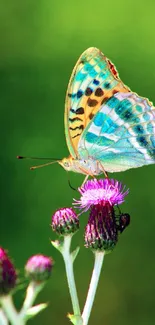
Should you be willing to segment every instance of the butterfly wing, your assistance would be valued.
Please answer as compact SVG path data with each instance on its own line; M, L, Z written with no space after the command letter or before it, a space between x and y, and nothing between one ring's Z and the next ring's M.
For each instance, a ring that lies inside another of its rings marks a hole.
M90 157L93 159L98 160L105 170L110 172L123 171L132 168L155 163L155 108L147 99L140 97L135 93L131 92L126 93L118 92L108 99L106 103L102 105L100 109L89 124L82 134L78 145L78 149L80 157Z
M97 48L92 47L86 50L80 57L76 64L71 76L68 87L66 96L65 107L65 132L67 144L71 155L74 159L79 157L78 146L79 141L84 131L96 113L100 110L101 106L105 102L117 92L123 92L127 93L131 90L126 86L124 85L120 79L115 67Z

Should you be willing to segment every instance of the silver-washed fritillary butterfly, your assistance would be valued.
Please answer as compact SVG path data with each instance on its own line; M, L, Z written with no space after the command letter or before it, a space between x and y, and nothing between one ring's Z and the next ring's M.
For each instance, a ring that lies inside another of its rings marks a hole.
M69 83L66 96L65 109L65 134L70 156L61 160L57 160L59 164L68 170L88 175L99 175L100 173L125 171L131 168L136 168L141 166L155 163L155 108L151 102L147 99L139 96L128 88L121 80L115 67L111 62L99 49L93 47L87 49L80 57L73 70Z
M80 57L76 64L71 76L67 90L65 108L65 131L67 143L70 153L70 158L65 158L59 162L65 169L70 170L88 175L98 175L104 171L111 172L118 172L127 170L131 168L136 168L141 166L155 163L155 108L151 102L147 99L139 96L128 88L120 79L117 71L115 67L111 62L99 49L93 47L87 49Z

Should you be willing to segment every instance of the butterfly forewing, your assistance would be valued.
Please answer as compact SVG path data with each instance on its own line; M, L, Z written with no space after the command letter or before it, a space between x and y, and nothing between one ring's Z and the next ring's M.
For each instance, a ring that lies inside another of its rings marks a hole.
M114 65L96 48L89 48L82 54L77 63L74 69L70 79L68 87L66 96L65 113L65 130L67 143L70 153L74 158L79 157L78 144L81 137L84 131L91 122L96 114L100 110L104 103L117 92L128 92L131 90L123 84L119 78L117 71Z

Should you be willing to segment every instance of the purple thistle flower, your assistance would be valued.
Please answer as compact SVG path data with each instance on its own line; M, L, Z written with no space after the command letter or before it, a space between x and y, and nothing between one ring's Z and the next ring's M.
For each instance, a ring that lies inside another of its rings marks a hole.
M122 183L116 180L112 179L93 179L86 182L82 187L78 189L81 195L80 200L75 200L74 205L84 212L90 209L90 214L88 222L85 229L85 246L96 250L108 252L112 251L116 244L118 239L118 231L122 232L129 223L126 217L122 219L116 216L114 206L123 203L126 195L128 194L129 190L126 190Z
M52 217L52 223L51 223L53 231L57 232L60 235L67 235L73 233L75 233L79 228L79 219L77 215L72 208L61 208L54 213Z
M15 287L16 283L17 277L16 271L13 264L12 263L5 250L1 247L0 248L0 295L5 295L9 294L11 290Z
M37 282L41 282L45 281L50 277L53 264L53 262L52 258L40 254L30 257L26 264L25 268L26 274L31 280Z
M98 180L96 179L88 180L82 187L78 189L81 195L81 196L80 200L73 200L75 201L74 205L79 206L79 208L83 210L83 212L87 211L92 205L104 205L108 203L112 206L120 204L124 202L124 197L128 194L129 190L125 190L125 186L123 186L121 182L119 182L113 179L109 179L105 178L107 179L102 179Z

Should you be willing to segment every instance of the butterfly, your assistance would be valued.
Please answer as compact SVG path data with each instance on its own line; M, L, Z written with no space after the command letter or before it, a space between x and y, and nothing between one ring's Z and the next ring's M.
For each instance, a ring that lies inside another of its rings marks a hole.
M67 144L70 153L70 157L59 160L55 159L65 170L75 172L93 176L103 173L107 176L107 172L119 172L138 167L155 163L155 108L149 100L138 95L130 90L121 80L114 64L97 48L91 47L82 53L73 70L69 83L66 95L65 106L65 132ZM43 165L32 167L32 169L44 166ZM18 156L18 158L26 158L24 157ZM52 162L44 165L52 164Z
M58 161L61 166L67 170L93 176L108 172L119 172L138 167L155 163L155 108L149 100L140 96L133 92L122 82L116 69L112 62L97 48L91 47L82 53L73 70L69 83L66 95L65 108L65 132L67 144L70 153L69 157Z

